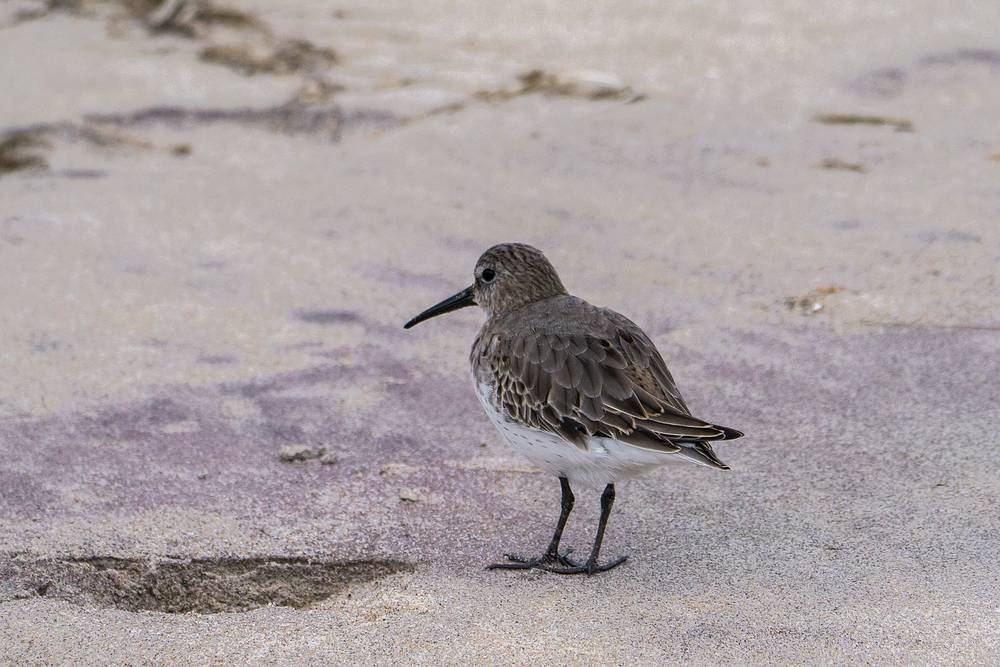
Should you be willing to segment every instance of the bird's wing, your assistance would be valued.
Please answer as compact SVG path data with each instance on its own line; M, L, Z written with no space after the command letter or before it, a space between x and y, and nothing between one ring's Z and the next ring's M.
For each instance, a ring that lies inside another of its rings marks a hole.
M607 309L601 309L603 314L615 327L620 348L629 362L630 368L638 383L648 392L660 398L677 411L690 415L690 411L675 381L658 350L642 329L629 319L617 312Z
M708 442L742 436L738 431L705 422L690 415L665 364L653 345L637 326L626 320L628 325L610 327L608 335L549 333L535 330L492 336L486 343L485 353L495 384L495 396L506 414L530 425L554 433L583 448L587 448L588 436L597 435L614 438L639 447L667 452L708 450L709 458L714 458Z

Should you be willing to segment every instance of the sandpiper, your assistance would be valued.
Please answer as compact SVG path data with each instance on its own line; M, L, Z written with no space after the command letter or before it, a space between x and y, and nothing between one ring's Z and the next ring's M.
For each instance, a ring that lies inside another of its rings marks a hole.
M407 329L432 317L478 304L488 317L474 341L470 358L474 385L483 408L509 444L533 464L559 477L561 488L561 512L549 546L540 557L527 558L506 554L507 562L490 565L490 569L539 569L562 574L591 574L612 569L626 560L626 555L602 564L597 561L615 496L615 483L670 462L687 461L722 470L730 469L715 455L710 442L739 438L743 433L693 417L655 345L637 325L614 310L598 307L567 293L554 267L540 250L524 244L511 243L492 246L477 260L473 285L418 314L403 326ZM560 538L574 503L572 485L603 489L597 533L589 557L581 564L559 552Z

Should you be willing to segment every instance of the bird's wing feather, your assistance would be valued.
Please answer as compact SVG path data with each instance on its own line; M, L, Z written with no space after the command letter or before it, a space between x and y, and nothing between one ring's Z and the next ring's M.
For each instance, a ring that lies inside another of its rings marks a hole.
M512 418L558 435L582 448L586 448L589 435L597 435L614 438L638 447L676 453L682 448L692 449L715 465L709 442L739 437L739 431L714 425L691 416L662 358L646 335L636 325L618 315L605 335L559 333L531 330L493 334L486 342L485 357L495 384L495 395L501 409Z
M673 377L656 347L640 327L620 313L607 309L602 309L602 313L616 328L622 349L635 371L636 377L643 388L653 394L658 395L677 411L691 414Z

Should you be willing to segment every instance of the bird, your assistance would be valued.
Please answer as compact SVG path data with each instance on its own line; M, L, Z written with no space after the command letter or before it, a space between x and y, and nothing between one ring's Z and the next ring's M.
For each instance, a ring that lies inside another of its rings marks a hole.
M539 249L523 243L503 243L488 248L475 263L474 284L421 312L404 324L405 330L437 316L477 304L487 316L472 345L470 363L474 388L483 408L506 442L535 466L558 477L561 492L560 515L547 549L536 558L505 554L505 561L488 565L488 569L528 570L537 569L560 574L594 574L616 568L628 559L626 555L601 563L600 551L615 497L615 484L668 463L689 462L719 470L730 470L714 451L711 443L743 437L742 431L694 418L656 346L638 325L614 310L596 306L568 293L553 265ZM571 550L560 552L562 534L575 502L573 486L601 489L599 525L588 557L583 563L570 558Z

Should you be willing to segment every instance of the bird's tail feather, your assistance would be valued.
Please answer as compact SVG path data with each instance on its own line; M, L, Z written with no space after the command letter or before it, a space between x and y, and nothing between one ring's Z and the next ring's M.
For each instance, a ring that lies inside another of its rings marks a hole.
M679 450L676 455L683 457L695 463L721 470L728 470L731 468L718 457L708 442L695 442L685 443L681 442Z

